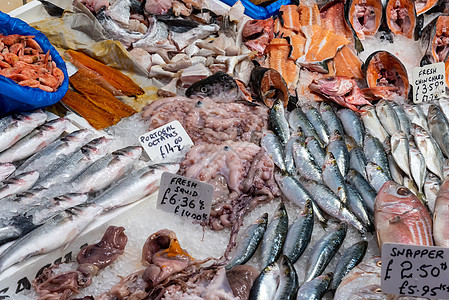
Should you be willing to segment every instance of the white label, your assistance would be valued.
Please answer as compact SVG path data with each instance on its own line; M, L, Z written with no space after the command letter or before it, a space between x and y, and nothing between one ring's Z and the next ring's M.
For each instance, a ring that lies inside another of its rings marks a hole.
M152 161L166 161L170 158L175 158L185 154L186 150L194 144L179 121L174 121L151 131L139 137L139 141Z
M167 172L164 172L161 177L161 181L158 194L157 208L167 212L172 213L181 217L197 221L207 221L209 216L214 190L213 186L210 184Z
M390 243L385 243L382 248L381 288L383 293L401 295L430 298L449 299L449 272L448 268L449 260L449 248L400 244Z
M437 99L445 95L445 90L446 86L445 81L445 65L442 61L441 63L432 64L421 67L417 67L413 69L413 99L414 103L418 103L436 100Z

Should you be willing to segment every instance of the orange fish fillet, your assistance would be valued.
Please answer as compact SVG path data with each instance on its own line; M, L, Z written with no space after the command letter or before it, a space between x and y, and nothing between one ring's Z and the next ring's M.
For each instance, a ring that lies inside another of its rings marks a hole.
M279 18L278 17L275 21L274 26L274 32L276 37L287 37L292 36L296 34L293 30L288 29L282 26L281 22Z
M356 54L354 50L348 46L344 46L340 51L338 51L334 58L335 76L344 76L352 78L364 78L361 68L362 62Z
M283 27L294 31L297 32L300 30L300 25L301 27L298 8L296 5L282 5L279 12L279 16L283 21Z
M295 86L298 79L299 69L295 63L294 59L289 59L290 49L291 47L288 42L286 38L274 38L271 42L268 48L269 50L269 67L279 72L282 76L287 84L289 89Z
M304 36L300 35L296 35L289 37L292 48L290 54L290 58L294 60L295 61L300 57L304 55L304 49L306 41L306 39Z
M300 1L302 2L298 5L299 17L299 22L301 26L316 25L321 25L321 21L320 14L317 4L313 1Z

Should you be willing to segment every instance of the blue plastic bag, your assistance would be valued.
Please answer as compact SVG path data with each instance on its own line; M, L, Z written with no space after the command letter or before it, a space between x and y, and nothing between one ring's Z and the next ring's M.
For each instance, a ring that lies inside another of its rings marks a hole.
M291 0L279 0L265 7L261 7L254 4L248 0L240 0L245 8L245 14L250 17L254 19L266 19L278 13L279 10L282 5L287 5L291 4ZM233 6L238 0L220 0L230 6Z
M49 50L52 59L56 64L64 73L64 81L57 91L50 93L37 88L33 88L25 86L21 86L12 80L0 75L0 117L9 113L21 111L25 111L48 106L58 102L66 94L69 85L67 72L65 63L55 48L51 44L45 35L30 26L25 22L19 19L11 17L7 14L0 12L0 33L7 35L13 34L28 35L35 35L34 41L37 41L45 53Z

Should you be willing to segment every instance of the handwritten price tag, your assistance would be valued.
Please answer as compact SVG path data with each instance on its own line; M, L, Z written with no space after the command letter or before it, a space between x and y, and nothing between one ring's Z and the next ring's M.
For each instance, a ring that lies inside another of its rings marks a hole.
M194 144L179 121L174 121L155 129L139 137L139 141L149 156L152 161L166 161L170 158L175 158L185 154L186 149Z
M382 246L382 262L381 277L382 275L381 288L384 293L402 295L443 299L449 299L449 248L409 245L403 244L387 243Z
M199 221L207 221L209 217L214 190L213 186L210 184L167 172L164 172L161 177L161 181L158 195L157 208L167 212L169 212L184 218Z
M421 67L417 67L413 69L413 99L414 103L418 103L430 101L435 100L445 95L446 84L445 83L445 65L442 61L441 63L432 64Z

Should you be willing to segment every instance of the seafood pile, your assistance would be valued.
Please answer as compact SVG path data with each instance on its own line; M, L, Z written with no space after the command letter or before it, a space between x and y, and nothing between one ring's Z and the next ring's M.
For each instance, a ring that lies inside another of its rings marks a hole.
M34 88L38 88L47 92L54 92L62 85L64 78L64 74L51 59L50 50L45 54L39 44L34 40L34 36L26 36L17 34L7 35L0 34L0 74L15 81L22 86L28 86Z

